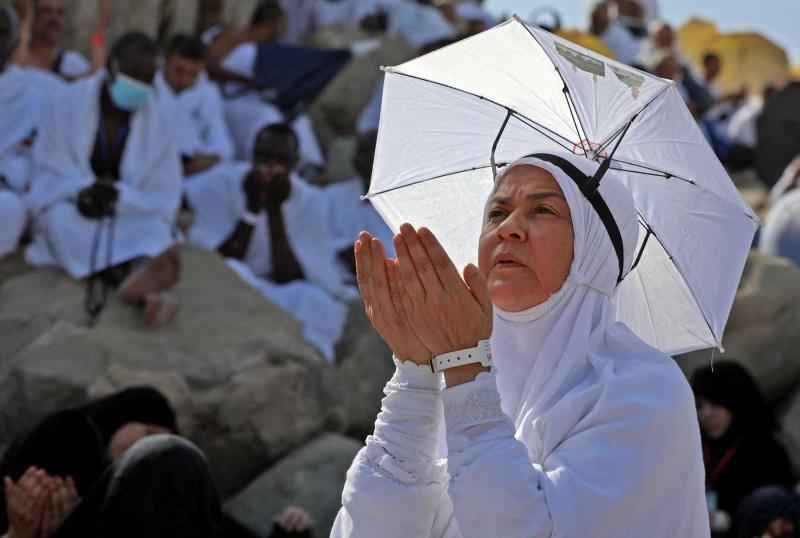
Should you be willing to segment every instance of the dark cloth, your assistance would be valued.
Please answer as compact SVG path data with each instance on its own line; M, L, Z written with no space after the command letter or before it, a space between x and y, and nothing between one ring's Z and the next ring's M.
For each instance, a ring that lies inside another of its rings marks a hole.
M82 413L75 410L67 410L49 416L36 425L30 432L14 441L4 455L0 467L0 476L10 478L16 482L32 465L44 470L49 474L63 478L72 477L75 482L78 494L82 496L88 494L108 464L105 447L97 430L91 420ZM0 487L0 534L5 533L8 525L4 490Z
M792 523L800 533L800 498L795 494L783 488L771 486L759 489L743 500L734 520L734 528L733 537L738 538L752 538L756 536L762 536L772 521L782 518Z
M132 387L88 404L78 409L91 419L100 435L104 446L108 446L113 436L120 428L126 424L134 422L164 427L173 433L178 434L177 418L174 410L165 397L155 389L148 387Z
M0 467L0 477L7 476L17 481L29 467L35 466L54 476L72 477L81 498L89 493L109 465L108 446L114 434L127 423L137 422L161 426L173 432L178 431L175 413L167 400L157 390L147 387L134 387L95 401L85 406L52 414L44 419L28 432L15 440L4 455ZM3 488L0 489L0 534L7 530L7 517Z
M84 499L56 534L56 538L217 538L223 537L221 503L203 454L189 441L173 435L155 435L140 440L126 452L124 456L108 469L88 497Z
M691 384L697 400L703 399L727 409L732 418L729 428L720 439L711 439L703 433L703 444L707 489L717 494L717 507L731 515L735 514L742 500L758 488L770 485L792 487L795 479L786 450L777 439L778 425L773 413L751 375L740 364L730 361L721 361L714 365L699 369L692 377Z
M793 472L785 449L774 437L766 435L761 437L745 436L738 438L725 438L716 443L704 438L704 457L706 465L707 487L710 491L716 491L718 498L718 509L726 512L732 516L737 512L742 501L754 491L765 486L782 486L790 489L794 484ZM727 454L732 455L725 461Z
M256 87L275 92L271 101L290 116L299 104L310 104L324 89L327 85L347 64L351 58L351 53L346 50L330 50L308 47L302 47L271 43L259 43L254 68Z
M761 180L770 188L779 180L785 169L789 164L800 152L800 82L793 82L771 96L766 101L761 115L757 121L757 132L758 146L756 152L756 169Z
M117 181L120 177L120 167L130 129L127 123L119 127L114 133L110 133L106 123L101 112L94 146L90 159L91 168L97 180L108 180Z

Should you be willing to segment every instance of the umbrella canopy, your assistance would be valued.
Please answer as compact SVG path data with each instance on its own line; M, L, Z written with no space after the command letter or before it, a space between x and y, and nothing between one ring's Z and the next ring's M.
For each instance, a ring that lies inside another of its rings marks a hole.
M642 223L637 267L620 284L617 316L649 344L672 354L719 345L757 223L755 215L745 204L702 135L673 83L617 63L513 18L492 29L386 71L380 127L369 198L394 231L404 222L430 227L459 267L476 260L484 204L492 187L496 171L524 155L549 151L569 151L600 164L615 150L611 166L632 191Z

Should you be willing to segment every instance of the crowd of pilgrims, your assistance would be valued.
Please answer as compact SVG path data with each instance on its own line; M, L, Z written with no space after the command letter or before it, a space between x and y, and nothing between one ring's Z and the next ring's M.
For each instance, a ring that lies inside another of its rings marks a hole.
M391 247L391 233L363 196L367 191L377 136L381 91L379 82L356 124L357 145L352 162L356 177L323 187L327 159L304 107L317 93L301 84L276 92L286 60L270 73L269 44L302 44L313 30L333 24L359 26L374 36L334 55L306 47L304 58L340 65L374 47L383 36L399 36L422 54L493 26L497 22L478 1L371 0L261 1L244 29L213 25L194 35L175 35L160 45L148 35L129 31L107 46L102 28L92 36L92 59L62 47L65 0L16 1L0 5L0 257L21 250L30 266L59 266L73 278L87 280L87 313L97 316L110 289L142 314L145 325L156 330L178 316L178 305L170 290L180 281L181 242L218 252L245 283L302 322L306 339L330 362L346 321L349 303L356 299L352 242L360 230L367 230ZM224 516L202 452L180 436L174 411L164 397L150 388L136 388L47 418L13 443L0 464L6 501L0 509L0 530L12 538L63 536L247 536ZM732 362L697 371L692 380L704 442L709 505L715 536L780 538L800 534L794 475L771 410L746 370ZM763 114L773 96L723 95L713 86L722 68L719 55L706 54L702 73L694 73L678 50L672 28L658 18L658 0L593 1L587 28L621 60L676 82L719 158L733 170L757 165ZM761 249L800 260L797 201L800 164L789 151L760 176L772 190L774 204L761 235ZM276 526L276 535L308 535L309 517L302 509L289 507Z

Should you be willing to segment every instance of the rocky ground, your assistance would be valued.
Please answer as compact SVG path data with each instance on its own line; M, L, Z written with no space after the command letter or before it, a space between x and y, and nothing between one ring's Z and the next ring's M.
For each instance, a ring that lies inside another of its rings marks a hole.
M245 286L215 254L187 248L183 253L185 272L177 291L182 307L175 324L158 332L145 331L137 312L113 298L97 324L89 328L82 310L84 287L53 269L28 270L17 257L0 263L0 441L4 444L47 413L132 385L149 384L164 392L179 412L181 430L207 453L212 471L232 513L254 530L270 529L273 517L292 501L308 507L318 524L318 536L325 536L337 510L344 474L378 411L382 388L393 369L388 350L372 332L356 304L335 367L329 364L302 339L299 324Z

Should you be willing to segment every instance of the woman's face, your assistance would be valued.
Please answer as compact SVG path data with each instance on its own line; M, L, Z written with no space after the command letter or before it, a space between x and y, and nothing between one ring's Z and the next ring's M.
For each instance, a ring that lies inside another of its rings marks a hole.
M720 439L728 430L732 421L732 416L729 410L724 407L711 402L705 398L699 397L697 403L698 415L701 429L706 436L713 440Z
M560 187L552 175L544 169L534 166L524 165L512 168L502 179L487 204L479 248L479 268L486 279L493 304L506 311L518 312L542 303L560 289L569 272L573 257L574 236L570 210Z

